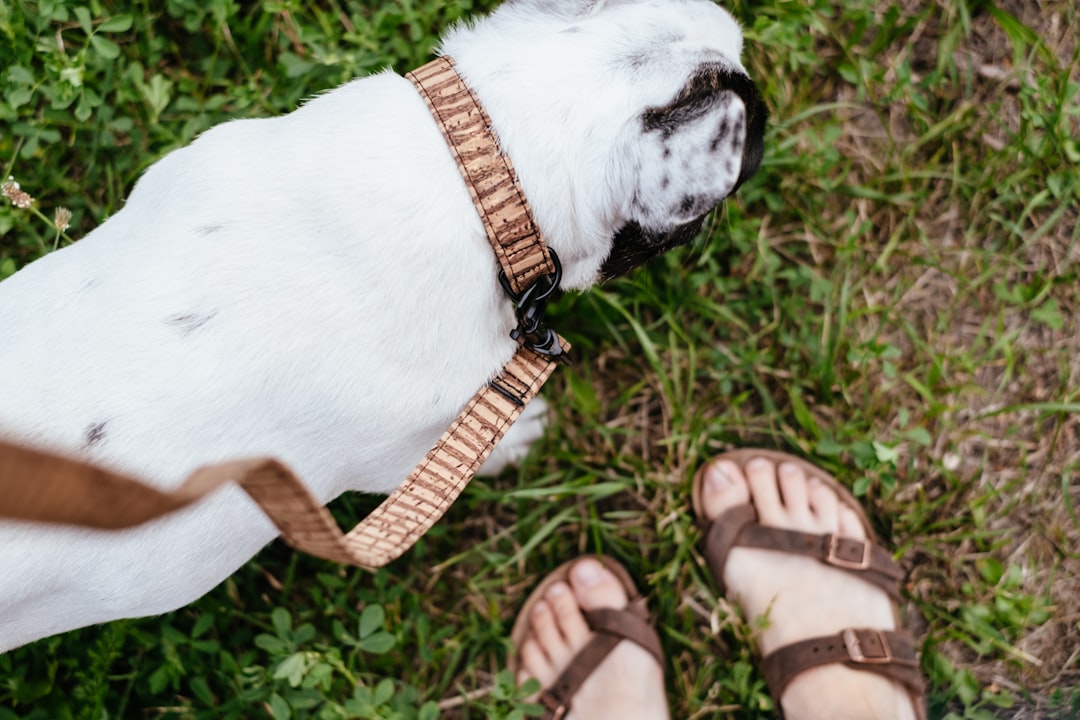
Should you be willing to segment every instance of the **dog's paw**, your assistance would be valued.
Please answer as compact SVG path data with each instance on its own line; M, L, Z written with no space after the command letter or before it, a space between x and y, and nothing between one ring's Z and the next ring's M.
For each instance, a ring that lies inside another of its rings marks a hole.
M536 397L526 407L519 418L510 428L478 471L477 475L494 476L502 472L506 467L518 464L525 457L533 443L542 437L548 421L548 405L542 398Z

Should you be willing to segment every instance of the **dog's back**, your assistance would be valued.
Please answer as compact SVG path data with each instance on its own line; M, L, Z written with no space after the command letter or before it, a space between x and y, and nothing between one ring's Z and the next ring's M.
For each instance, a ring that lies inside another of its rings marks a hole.
M353 83L279 119L229 122L155 164L139 182L123 210L74 246L40 259L0 285L0 375L5 381L0 430L5 437L83 457L169 488L202 464L226 459L267 455L285 459L325 502L350 486L386 493L403 479L483 380L513 353L508 312L498 294L495 263L446 147L411 86L398 76L380 75ZM185 605L221 580L277 534L242 491L228 487L197 506L143 528L114 533L0 523L3 607L33 609L33 627L19 626L20 612L0 612L0 649L77 624ZM110 567L90 571L87 547ZM183 581L177 589L160 571L162 564Z
M502 314L493 260L447 150L410 85L397 76L385 74L352 83L282 118L228 122L158 162L141 178L124 209L76 245L39 260L0 285L0 327L7 340L0 348L0 374L10 388L0 413L0 432L84 456L170 485L202 463L238 455L281 454L300 471L362 465L365 487L381 493L393 488L417 458L393 459L371 449L374 440L423 432L417 421L431 414L453 417L481 378L507 358L514 344L493 326ZM444 408L436 396L412 397L416 372L446 385ZM352 460L327 461L358 445L367 449ZM428 341L439 331L446 334L436 349ZM469 318L451 332L441 326Z

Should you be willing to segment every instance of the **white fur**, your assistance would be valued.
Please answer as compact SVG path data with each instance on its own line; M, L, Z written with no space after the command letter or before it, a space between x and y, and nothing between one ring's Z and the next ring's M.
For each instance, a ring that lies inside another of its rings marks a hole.
M0 433L13 440L67 452L171 488L199 465L266 454L287 462L325 503L348 489L386 494L398 485L471 396L514 352L512 311L496 281L497 265L456 167L431 117L408 81L386 72L340 86L283 117L227 122L150 166L121 211L75 245L44 257L0 284ZM512 158L546 239L564 260L566 288L585 288L595 282L616 231L631 219L656 227L683 221L658 186L668 169L639 119L645 109L669 103L701 62L721 61L740 69L741 34L729 15L705 0L602 3L516 0L479 22L454 28L442 45L486 106L503 147ZM86 624L168 611L194 600L232 573L277 534L244 493L228 487L195 506L137 529L113 533L0 522L0 651ZM684 142L683 159L697 163L675 181L718 200L730 193L736 178L695 161L695 148ZM644 218L629 202L635 192L658 198ZM742 103L735 99L728 119L741 122ZM539 434L534 421L524 435Z

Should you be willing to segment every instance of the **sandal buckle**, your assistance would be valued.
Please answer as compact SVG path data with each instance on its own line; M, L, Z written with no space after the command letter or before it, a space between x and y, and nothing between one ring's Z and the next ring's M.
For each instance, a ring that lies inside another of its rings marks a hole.
M568 712L568 708L566 703L559 700L558 697L549 691L544 691L540 697L540 702L550 714L548 717L552 720L561 720Z
M852 538L847 538L834 534L828 534L827 552L823 562L841 568L855 570L865 570L870 568L872 543L870 539L856 540ZM851 543L861 543L860 557L858 561L839 556L841 540Z
M847 628L841 633L844 644L851 661L857 664L887 664L892 663L894 659L888 639L883 631L874 629L859 629ZM868 656L865 651L867 644L867 640L876 640L880 650L880 654L874 651Z

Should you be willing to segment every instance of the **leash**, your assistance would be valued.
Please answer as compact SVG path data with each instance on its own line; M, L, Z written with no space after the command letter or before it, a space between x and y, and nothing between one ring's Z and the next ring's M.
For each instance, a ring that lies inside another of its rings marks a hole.
M131 477L72 459L0 441L0 517L108 529L129 528L187 506L226 483L235 482L263 509L287 543L299 550L332 561L368 568L380 568L403 554L442 517L554 369L570 346L542 322L548 298L557 290L562 271L556 254L545 245L509 158L499 151L487 114L456 71L452 60L445 56L406 74L425 102L445 138L472 197L500 266L499 283L513 302L518 325L511 334L519 343L518 350L498 375L478 391L402 485L348 533L343 533L329 513L286 466L271 457L228 462L196 469L178 489L166 493Z

